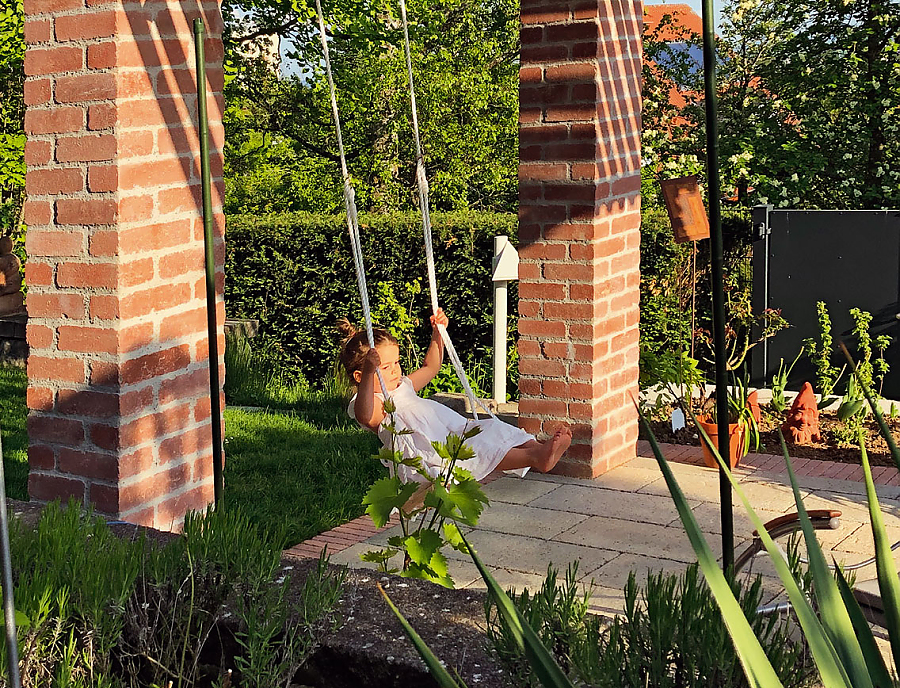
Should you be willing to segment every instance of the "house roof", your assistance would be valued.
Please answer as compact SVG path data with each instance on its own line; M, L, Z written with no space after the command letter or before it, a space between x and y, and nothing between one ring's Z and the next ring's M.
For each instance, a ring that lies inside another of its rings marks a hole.
M644 5L644 20L645 30L651 31L659 25L665 15L672 15L674 22L695 33L702 33L702 20L688 4L664 3L665 4ZM679 41L683 38L674 34L669 27L663 27L660 38L664 41Z

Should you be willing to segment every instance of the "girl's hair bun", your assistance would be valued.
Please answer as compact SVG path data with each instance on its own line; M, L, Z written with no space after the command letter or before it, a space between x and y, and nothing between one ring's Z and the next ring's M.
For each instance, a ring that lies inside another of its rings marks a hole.
M344 340L348 340L356 335L360 330L345 317L339 319L336 323L336 329Z

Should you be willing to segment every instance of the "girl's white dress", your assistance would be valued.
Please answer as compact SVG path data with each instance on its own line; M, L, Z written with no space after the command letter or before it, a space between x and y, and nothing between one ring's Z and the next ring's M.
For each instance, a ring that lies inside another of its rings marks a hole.
M403 377L400 384L391 394L391 399L395 405L394 421L397 431L408 428L413 434L397 435L394 439L396 449L406 457L419 456L429 473L436 476L442 468L442 460L431 445L432 441L445 442L449 433L460 435L477 425L482 431L465 442L476 453L472 459L460 461L457 465L467 470L478 480L482 480L495 469L509 450L534 439L532 435L516 427L495 418L468 419L440 403L419 397L409 377ZM403 482L425 482L424 478L409 467L400 466L398 474ZM391 447L392 434L382 424L377 434L384 447ZM355 394L349 403L348 412L353 419L356 398ZM523 477L528 468L506 471ZM383 394L376 393L376 398L383 403Z

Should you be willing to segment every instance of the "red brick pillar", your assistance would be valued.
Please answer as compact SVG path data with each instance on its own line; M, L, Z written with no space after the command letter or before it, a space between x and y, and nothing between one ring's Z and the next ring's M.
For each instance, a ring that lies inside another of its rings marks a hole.
M42 501L73 496L109 516L166 529L178 528L187 510L204 508L213 497L207 336L192 19L203 15L210 38L205 50L210 64L209 102L214 198L218 236L219 351L224 351L222 172L222 22L218 3L112 0L26 0L26 80L27 243L28 374L30 497Z
M640 218L640 95L642 2L634 0L521 0L519 250L522 261L519 272L520 425L531 432L550 431L562 421L571 425L575 442L557 472L584 477L593 477L634 457L637 434L636 414L630 396L637 393Z

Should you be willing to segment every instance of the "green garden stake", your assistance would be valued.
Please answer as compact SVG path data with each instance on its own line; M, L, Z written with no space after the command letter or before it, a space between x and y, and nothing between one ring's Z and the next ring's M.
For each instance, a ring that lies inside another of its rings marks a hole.
M0 441L0 556L2 556L2 571L3 605L8 657L8 662L10 673L10 684L12 688L21 688L21 677L20 679L14 596L9 538L8 515L7 509L2 441Z
M707 174L710 230L711 273L713 309L713 337L714 341L716 394L719 452L721 456L729 457L728 410L728 383L727 356L725 344L725 322L722 225L721 221L716 83L716 56L714 27L713 0L704 0L702 8L707 155ZM728 571L732 568L734 560L734 542L731 486L724 470L720 468L720 498L723 556L723 570Z
M224 507L223 461L222 448L222 419L220 399L219 365L216 308L215 265L213 237L213 218L211 201L208 122L206 96L206 73L204 37L205 33L202 19L194 19L198 106L198 123L200 147L203 219L204 231L209 357L210 391L214 486L214 495L216 508Z

